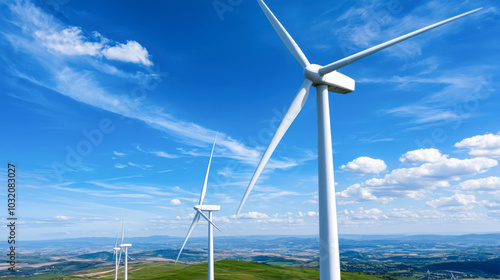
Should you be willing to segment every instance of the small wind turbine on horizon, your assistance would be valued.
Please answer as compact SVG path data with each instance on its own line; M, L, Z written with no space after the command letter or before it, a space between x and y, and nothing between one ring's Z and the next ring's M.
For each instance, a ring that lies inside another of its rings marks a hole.
M117 233L115 241L115 245L113 249L114 251L113 257L115 261L115 278L113 279L117 280L118 276L119 264L118 255L118 251L121 251L121 248L119 247L117 247L118 235L118 233Z
M186 236L183 244L176 259L175 263L177 263L186 243L194 228L202 216L208 223L208 280L214 280L214 264L213 241L213 226L222 233L224 233L212 222L212 212L221 210L219 205L203 205L203 201L206 193L208 177L212 158L214 150L217 137L217 134L216 134L213 145L207 169L204 181L200 198L198 205L194 206L196 213L189 229ZM202 212L207 210L208 216Z
M117 262L115 276L115 280L117 280L118 276L119 265L121 261L122 252L125 251L124 268L124 280L128 280L128 257L129 259L128 252L128 247L132 247L132 244L128 243L123 243L124 239L124 216L122 219L122 229L121 242L119 246L119 248L116 247L116 244L114 250L119 249L120 251L119 257Z
M346 94L355 90L355 83L353 79L338 72L336 70L367 56L420 34L480 10L476 9L428 26L378 45L339 60L324 66L310 63L300 48L263 1L257 0L262 10L285 45L302 67L305 79L292 102L261 159L253 175L237 211L238 216L251 191L264 168L278 144L308 99L310 86L316 87L317 97L318 145L318 182L319 216L320 254L320 279L325 280L340 280L340 267L335 190L330 119L328 92L333 92Z

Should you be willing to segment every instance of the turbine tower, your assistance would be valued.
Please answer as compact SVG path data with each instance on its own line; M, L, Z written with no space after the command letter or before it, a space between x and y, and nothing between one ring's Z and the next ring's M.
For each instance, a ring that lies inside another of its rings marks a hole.
M216 134L211 153L205 177L200 198L199 204L194 206L196 213L194 218L188 231L175 263L177 263L187 241L194 228L198 222L201 216L208 221L208 280L214 280L214 264L213 241L213 227L217 228L222 234L223 232L212 222L212 212L221 210L219 205L203 205L203 201L206 193L208 177L212 158L217 136ZM208 217L204 212L204 211L208 212Z
M310 86L315 86L317 93L318 148L318 177L320 256L320 280L340 279L340 268L335 190L329 105L328 92L333 92L346 94L355 90L355 83L353 79L338 72L336 70L360 59L398 43L422 33L470 14L476 12L480 9L470 11L428 26L349 56L324 66L310 63L300 48L263 1L257 0L262 10L285 45L302 67L305 79L292 102L261 159L253 175L237 211L238 216L257 180L278 144L308 99Z
M127 280L128 278L128 247L130 247L133 245L129 243L126 244L121 244L120 246L125 252L124 270L124 280Z

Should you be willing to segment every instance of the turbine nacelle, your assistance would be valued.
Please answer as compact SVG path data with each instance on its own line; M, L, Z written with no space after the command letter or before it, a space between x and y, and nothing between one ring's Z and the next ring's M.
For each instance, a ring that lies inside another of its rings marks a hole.
M345 75L335 71L322 75L318 71L323 67L316 64L310 64L303 69L304 76L308 79L312 81L312 86L324 85L328 85L328 91L333 92L345 94L352 92L355 88L355 80Z
M220 206L218 205L198 205L194 206L195 211L196 210L205 211L220 211Z

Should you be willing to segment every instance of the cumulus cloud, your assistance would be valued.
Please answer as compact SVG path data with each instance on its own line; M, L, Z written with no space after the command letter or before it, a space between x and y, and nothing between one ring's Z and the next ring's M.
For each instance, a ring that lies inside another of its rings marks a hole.
M254 211L252 212L244 213L237 216L235 215L231 216L234 217L243 218L252 219L260 219L269 218L269 216L263 213L258 212Z
M305 213L303 213L300 211L299 211L296 216L299 217L314 217L319 216L319 213L318 213L314 211L309 211Z
M118 44L112 47L107 47L102 50L102 55L109 59L113 60L117 60L126 62L139 63L147 66L151 66L153 64L150 60L148 51L136 41L127 41L127 44Z
M181 203L182 202L178 199L172 199L171 201L170 199L170 204L173 205L180 205Z
M415 167L396 169L382 178L374 178L350 186L345 190L337 193L341 204L346 204L370 200L382 202L387 202L399 198L405 198L420 199L424 198L426 193L437 187L446 187L450 185L450 181L457 181L463 176L468 176L486 172L487 171L498 164L496 160L483 157L468 159L449 158L442 155L441 160L434 162L427 162Z
M426 204L434 208L441 207L451 208L464 206L469 207L477 203L474 195L458 194L456 194L450 197L444 197L427 202Z
M410 151L404 154L399 158L400 162L414 164L425 163L429 163L436 162L440 160L446 159L446 156L441 154L439 150L432 148L428 149L421 149Z
M352 161L340 167L343 170L350 171L356 173L362 174L375 173L380 173L386 170L387 166L383 160L379 159L375 159L368 157L358 157Z
M500 132L496 134L491 134L479 135L472 137L464 139L454 145L455 147L469 149L469 154L473 156L481 156L495 158L500 157Z
M490 176L490 177L478 179L470 180L468 180L459 184L459 186L462 190L473 191L471 190L478 191L500 191L500 177Z

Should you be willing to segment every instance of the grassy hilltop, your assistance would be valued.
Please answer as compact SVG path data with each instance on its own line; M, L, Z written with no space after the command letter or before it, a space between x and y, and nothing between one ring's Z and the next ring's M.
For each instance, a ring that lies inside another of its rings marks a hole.
M215 262L215 273L216 279L222 280L265 279L281 279L285 280L302 279L319 279L319 270L308 268L296 268L232 260L222 260ZM188 265L165 263L149 263L137 264L129 266L129 272L128 279L133 280L174 279L181 280L206 279L207 271L207 262ZM2 279L29 279L38 280L61 279L67 280L86 279L98 279L107 280L114 279L114 271L113 267L103 268L76 272L71 275L42 275L34 277L8 277ZM342 273L342 280L405 280L411 278L404 278L381 275L371 275L348 272ZM123 267L120 271L120 276L123 277Z

